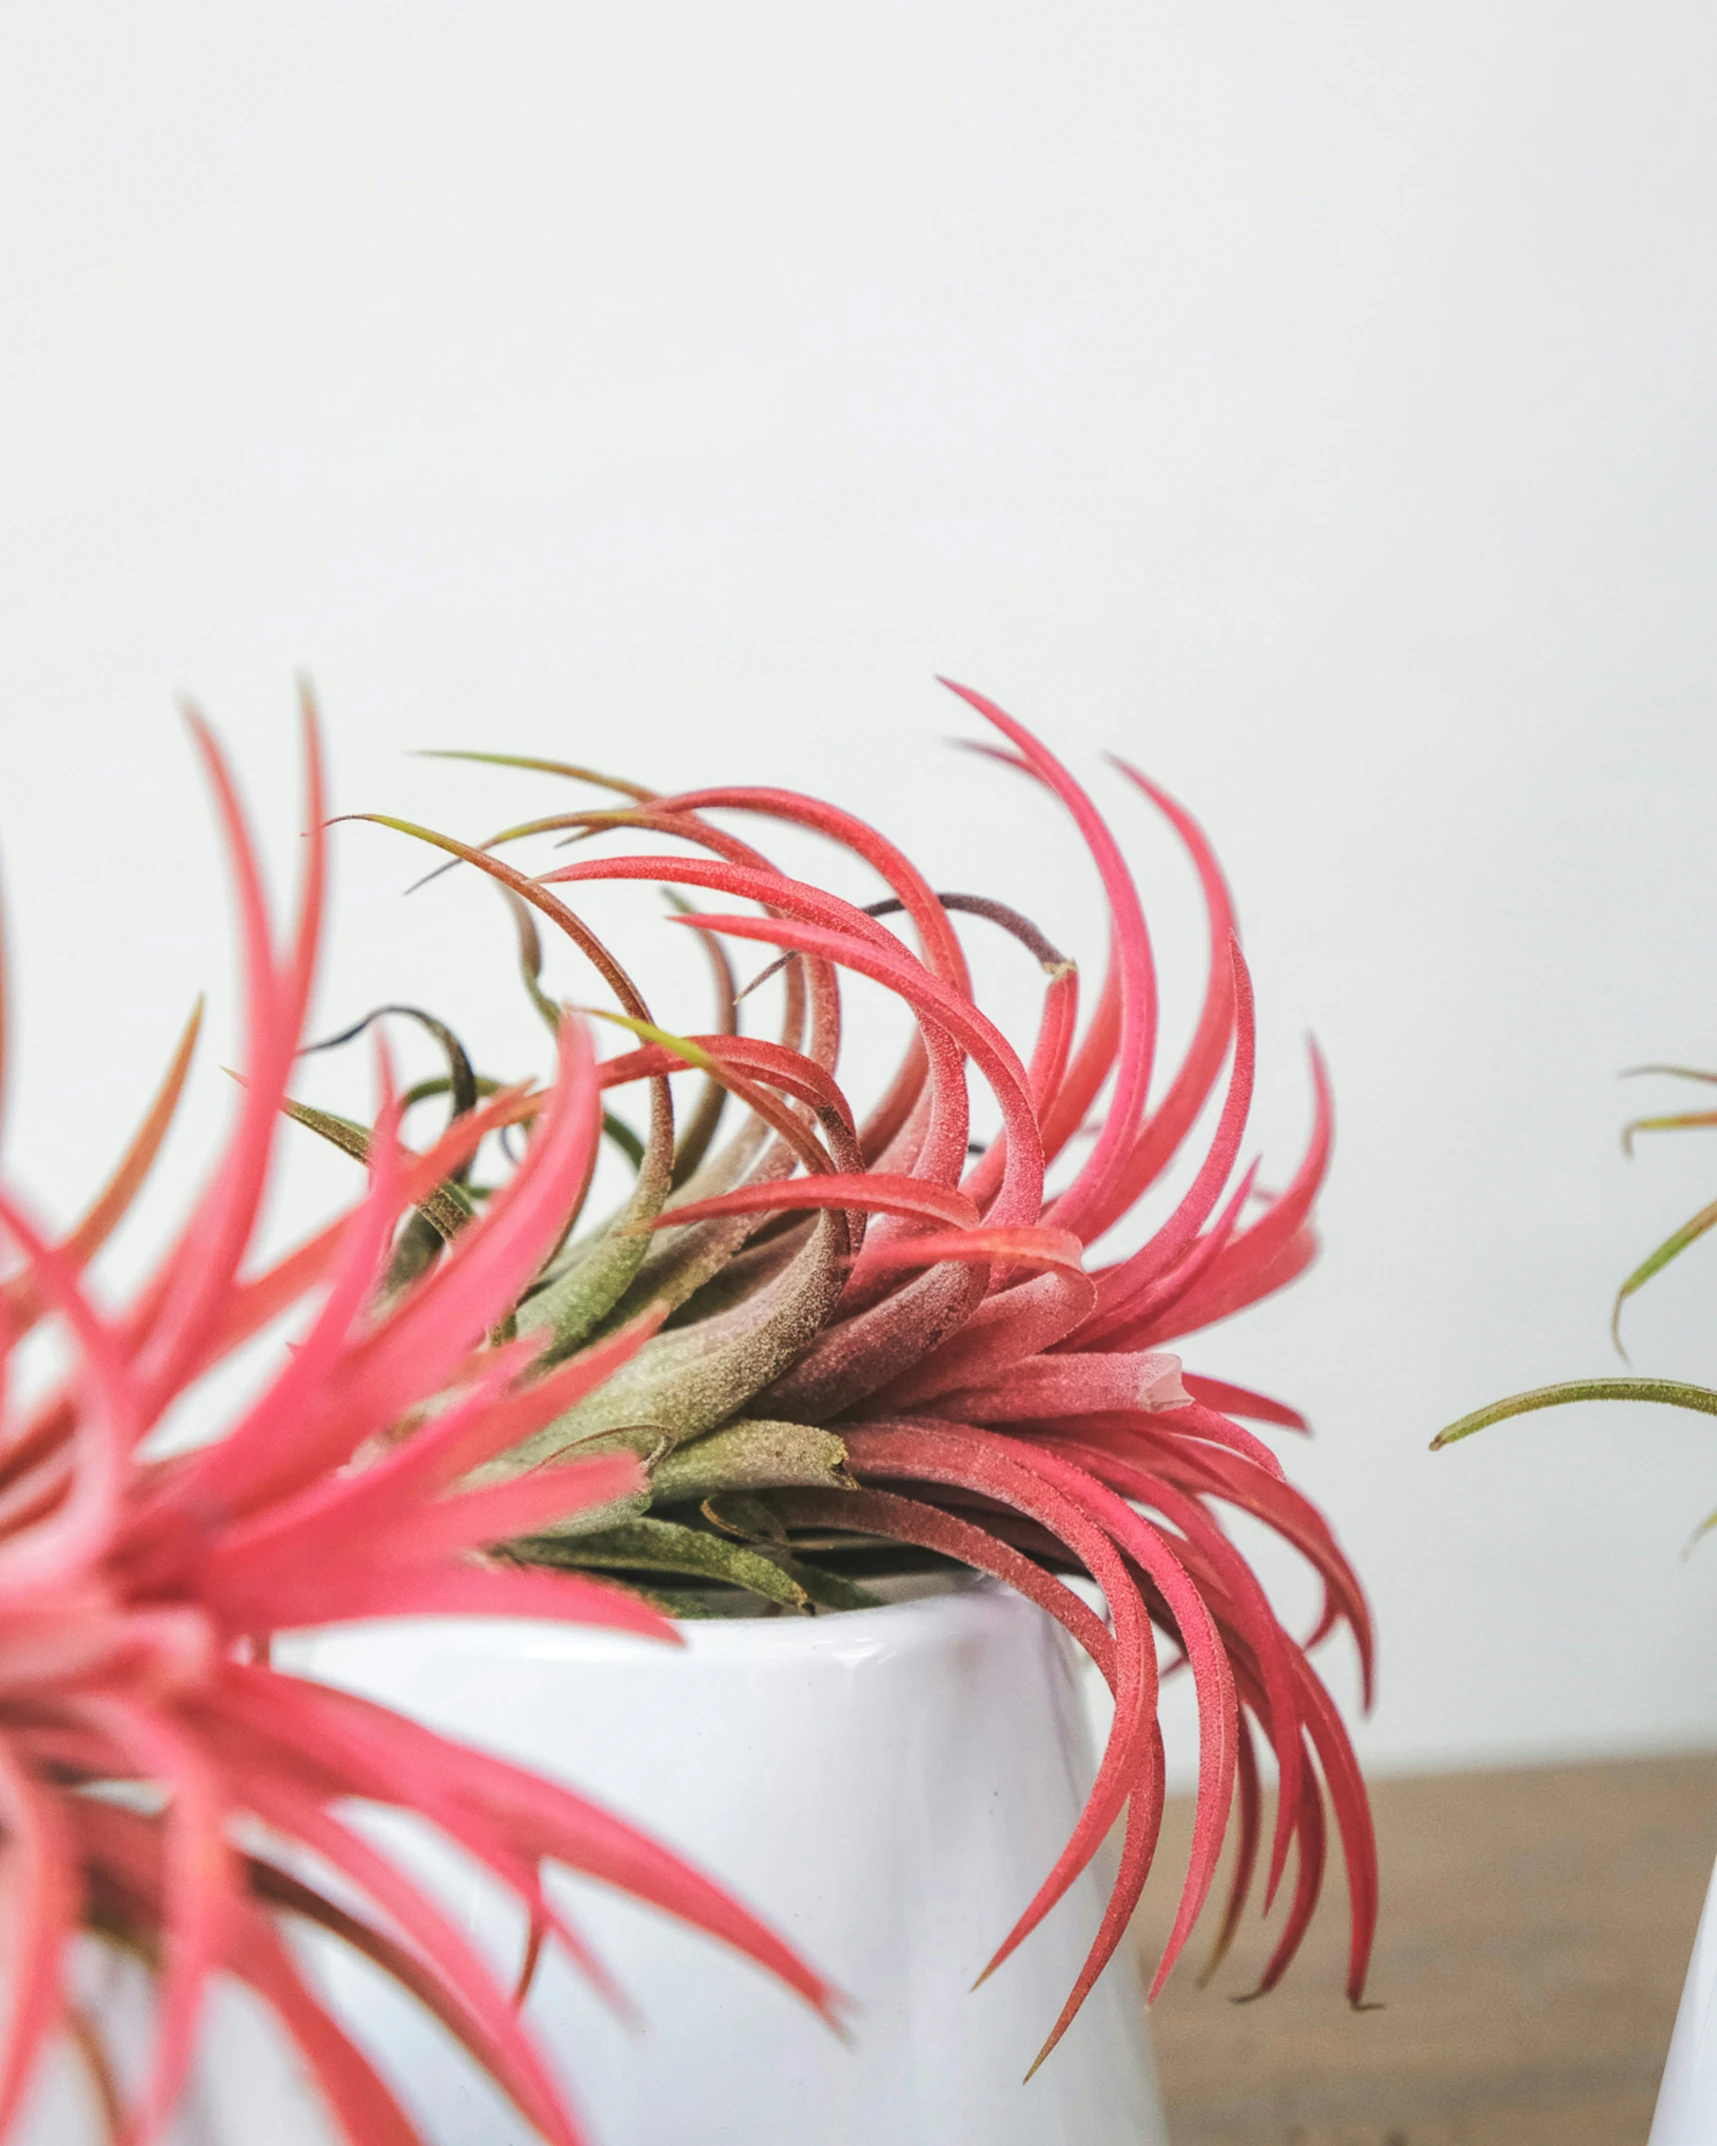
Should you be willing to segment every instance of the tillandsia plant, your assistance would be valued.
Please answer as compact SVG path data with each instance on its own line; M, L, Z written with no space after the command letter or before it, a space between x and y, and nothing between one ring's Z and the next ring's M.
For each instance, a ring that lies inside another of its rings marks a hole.
M1496 1401L1449 1424L1431 1442L1435 1451L1507 1418L1579 1401L1626 1400L1653 1402L1717 1415L1717 1390L1680 1380L1624 1375L1573 1380L1533 1389ZM1611 1312L1611 1339L1623 1356L1619 1323L1629 1298L1717 1224L1716 1200L1703 1207L1659 1244L1620 1284ZM1632 1120L1622 1129L1623 1152L1632 1157L1635 1134L1645 1131L1717 1128L1717 1110L1650 1115ZM1717 1085L1717 1073L1679 1066L1655 1064L1628 1069L1630 1075L1657 1075ZM1700 1524L1699 1535L1717 1525L1716 1511Z
M840 806L776 787L720 786L670 796L548 760L453 754L595 783L621 801L554 813L476 844L372 814L497 881L515 912L525 985L548 1017L540 920L568 939L600 980L630 1044L598 1067L603 1093L644 1089L643 1130L608 1120L634 1171L617 1211L598 1222L569 1202L561 1247L519 1290L504 1326L555 1364L661 1317L662 1330L480 1475L499 1495L583 1453L634 1457L644 1481L604 1509L542 1506L509 1546L521 1566L612 1573L681 1613L709 1606L690 1583L720 1581L785 1614L860 1605L875 1558L902 1548L997 1576L1045 1608L1089 1654L1115 1695L1114 1723L1078 1830L991 1960L991 1970L1030 1934L1124 1817L1118 1876L1090 1955L1042 2052L1052 2048L1121 1939L1153 1858L1164 1796L1159 1676L1189 1670L1201 1716L1195 1836L1158 1988L1208 1901L1231 1823L1235 1849L1211 1965L1235 1936L1264 1842L1261 1736L1280 1777L1263 1891L1268 1906L1292 1859L1291 1901L1260 1986L1273 1986L1296 1951L1320 1894L1332 1805L1352 1902L1348 1996L1360 2003L1377 1910L1375 1851L1365 1793L1348 1737L1307 1650L1345 1623L1370 1686L1371 1638L1363 1593L1326 1523L1243 1419L1303 1430L1291 1407L1184 1367L1166 1345L1286 1285L1314 1256L1310 1214L1330 1149L1329 1093L1314 1051L1315 1125L1304 1161L1274 1196L1239 1162L1254 1082L1254 1004L1225 883L1203 835L1181 807L1130 767L1121 775L1166 816L1194 861L1209 914L1209 984L1186 1057L1153 1092L1158 992L1141 900L1116 839L1083 788L1026 729L980 695L954 688L1000 735L992 751L1070 815L1107 896L1111 936L1106 978L1081 1032L1077 964L997 896L940 893L891 842ZM579 913L579 890L618 880L670 889L674 924L700 936L719 980L716 1027L661 1026L631 975ZM863 1120L836 1077L845 972L900 1000L915 1025L900 1071ZM1023 1057L976 1002L956 925L1010 934L1045 979L1037 1037ZM1303 1641L1290 1636L1218 1515L1250 1514L1302 1553L1322 1584L1322 1612ZM780 869L727 818L821 835L885 890L866 906ZM397 1249L394 1287L458 1253L494 1191L449 1177ZM1210 1104L1216 1129L1182 1196L1135 1252L1092 1257L1179 1155ZM783 1016L777 1037L743 1035L728 945L772 951ZM491 1087L437 1017L416 1009L447 1050L447 1069L412 1094L453 1096L455 1126ZM552 834L595 847L532 876L499 854L516 840ZM968 1080L992 1094L1002 1130L973 1155ZM358 1155L369 1149L362 1126L300 1106L301 1118ZM691 1069L704 1088L678 1131L669 1080ZM1095 1581L1107 1621L1066 1578ZM741 1114L725 1145L715 1138L725 1105Z
M494 1094L421 1155L404 1149L384 1055L366 1195L285 1257L255 1265L254 1236L312 980L322 902L324 811L313 721L308 723L309 857L295 925L277 944L241 809L215 741L193 718L231 852L247 972L245 1090L205 1190L141 1286L120 1305L103 1303L85 1270L147 1174L185 1082L196 1021L118 1171L79 1226L59 1237L0 1187L0 1225L13 1257L0 1283L0 1914L6 1947L0 2138L12 2136L50 2049L68 2040L86 2062L91 2102L128 2146L157 2140L181 2095L211 1978L237 1976L274 2010L352 2146L409 2146L418 2136L389 2089L318 1998L291 1944L293 1928L317 1928L363 1953L430 2008L556 2146L579 2138L556 2079L521 2026L512 1995L460 1929L340 1808L351 1799L405 1809L436 1825L519 1901L528 1959L550 1937L602 1977L542 1882L549 1861L600 1877L728 1939L827 2012L833 1992L720 1888L602 1808L374 1705L270 1666L276 1631L393 1614L488 1614L593 1621L674 1641L675 1627L636 1595L596 1578L482 1557L484 1547L640 1493L641 1467L625 1452L579 1458L477 1488L472 1472L558 1420L622 1369L660 1320L649 1312L545 1366L542 1334L493 1338L558 1243L600 1140L599 1078L582 1023L557 1025L557 1072L545 1091ZM534 1129L519 1168L432 1271L389 1289L400 1220L441 1203L483 1137L528 1113ZM282 1368L221 1436L163 1455L157 1434L180 1400L240 1345L298 1306L309 1313ZM154 2053L133 2079L78 1996L88 1947L118 1946L158 1971ZM54 1351L31 1382L30 1350Z

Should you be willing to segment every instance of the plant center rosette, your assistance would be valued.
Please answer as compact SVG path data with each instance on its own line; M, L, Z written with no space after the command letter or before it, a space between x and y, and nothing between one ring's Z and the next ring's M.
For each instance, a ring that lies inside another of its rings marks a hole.
M996 1576L1057 1618L1097 1666L1115 1699L1113 1724L1079 1828L992 1958L992 1969L1027 1937L1122 1821L1118 1876L1086 1964L1043 2048L1048 2054L1121 1939L1152 1862L1163 1800L1162 1676L1190 1673L1199 1703L1198 1789L1193 1849L1154 1995L1206 1906L1229 1832L1235 1844L1210 1965L1229 1948L1263 1859L1265 1907L1292 1866L1290 1900L1260 1985L1273 1986L1296 1951L1320 1894L1333 1809L1351 1904L1350 2000L1360 2003L1376 1917L1375 1851L1364 1790L1348 1737L1308 1652L1341 1624L1352 1634L1369 1696L1371 1640L1363 1593L1329 1528L1246 1421L1304 1429L1290 1407L1186 1368L1169 1345L1294 1280L1314 1255L1311 1212L1331 1144L1327 1084L1314 1052L1315 1125L1307 1153L1282 1191L1265 1196L1241 1158L1255 1072L1252 994L1220 868L1187 812L1130 767L1121 776L1169 819L1196 866L1209 918L1209 981L1190 1046L1166 1082L1153 1079L1158 1004L1151 947L1134 877L1086 790L1025 728L979 694L955 688L1000 737L990 750L1070 816L1099 874L1111 922L1106 977L1082 1026L1078 966L999 898L938 892L892 843L839 806L782 789L727 785L667 796L555 762L461 754L602 785L622 802L554 813L472 845L405 821L382 819L497 881L515 912L524 982L552 1026L563 1016L543 988L543 923L570 941L600 978L627 1043L595 1071L603 1096L643 1091L644 1130L603 1117L634 1171L616 1211L592 1222L586 1185L493 1337L548 1382L616 1347L625 1358L468 1481L474 1494L502 1495L591 1456L628 1456L642 1478L625 1496L538 1514L493 1553L511 1566L607 1574L681 1614L706 1606L695 1585L719 1581L778 1614L861 1606L879 1550L904 1547ZM674 926L700 936L718 979L718 1024L705 1033L665 1027L579 908L581 888L627 879L670 889ZM912 1016L912 1043L888 1089L862 1119L837 1079L844 975L890 992ZM384 1298L411 1299L506 1191L472 1184L467 1168L444 1176L395 1245ZM976 1002L956 923L1011 934L1045 978L1036 1036L1024 1058ZM1224 1510L1245 1512L1294 1546L1322 1582L1322 1613L1302 1640L1288 1633L1222 1520ZM811 831L870 869L886 891L863 907L770 862L769 827ZM1210 1145L1171 1212L1124 1258L1092 1258L1212 1118ZM780 1033L743 1035L730 950L740 944L779 975ZM448 1070L408 1099L451 1094L455 1128L498 1092L433 1016L424 1020L445 1048ZM516 840L566 837L583 853L532 877L502 855ZM358 1155L372 1147L363 1127L296 1104L295 1115ZM978 1153L969 1138L973 1080L993 1096L1001 1132ZM527 1170L547 1122L515 1095ZM680 1126L669 1079L692 1069L704 1085ZM1267 1850L1260 1738L1278 1779ZM1094 1581L1103 1615L1067 1579Z

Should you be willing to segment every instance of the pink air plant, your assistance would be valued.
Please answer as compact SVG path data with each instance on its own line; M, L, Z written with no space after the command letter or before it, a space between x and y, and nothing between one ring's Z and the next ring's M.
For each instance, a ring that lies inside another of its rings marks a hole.
M0 1221L16 1256L0 1290L5 1367L33 1326L58 1333L69 1369L42 1399L7 1381L0 1424L0 1815L6 1967L0 2138L11 2134L48 2047L64 2032L87 2059L115 2136L140 2146L158 2137L182 2090L211 1976L241 1977L273 2008L352 2146L405 2146L417 2136L393 2095L315 1995L287 1937L293 1923L321 1926L386 1968L461 2040L547 2140L573 2146L579 2133L510 1996L452 1921L341 1812L352 1797L411 1810L439 1826L518 1898L535 1947L551 1935L599 1975L541 1882L550 1861L605 1879L735 1943L826 2012L831 1990L719 1888L601 1808L369 1704L269 1667L269 1636L283 1629L401 1613L499 1614L596 1622L673 1641L673 1627L635 1594L597 1579L487 1559L484 1547L636 1492L641 1471L627 1454L582 1459L482 1489L470 1472L564 1414L635 1357L661 1319L650 1312L543 1371L540 1336L493 1346L490 1337L555 1246L588 1178L600 1132L599 1076L581 1023L559 1024L557 1077L545 1095L497 1094L422 1156L401 1147L385 1059L367 1193L351 1212L273 1265L247 1265L312 979L322 904L324 814L314 724L307 720L311 834L297 923L277 947L240 808L218 747L194 721L231 850L248 979L244 1090L230 1139L182 1230L128 1304L103 1306L83 1271L147 1173L185 1079L191 1034L120 1171L79 1229L61 1239L0 1191ZM405 1289L382 1291L400 1218L457 1176L484 1134L529 1113L535 1128L517 1172L433 1271ZM127 2102L99 2032L68 1994L69 1955L80 1929L137 1952L158 1971L157 2031L148 2072ZM174 1404L235 1347L308 1298L313 1309L280 1373L222 1437L167 1458L151 1458L150 1436ZM316 1867L338 1878L338 1905L305 1878Z
M1314 1054L1315 1123L1307 1155L1282 1190L1267 1197L1240 1158L1254 1079L1253 997L1221 871L1191 817L1132 768L1121 775L1167 817L1196 865L1209 915L1209 981L1191 1045L1167 1082L1153 1079L1158 1006L1151 947L1135 883L1107 823L1073 776L1022 726L978 694L954 688L1002 739L988 748L1069 813L1102 882L1112 924L1108 973L1081 1034L1078 969L1028 920L992 898L939 894L887 839L837 806L783 789L722 785L670 797L557 762L454 754L604 784L620 808L558 812L472 846L401 820L383 820L498 880L514 908L527 987L549 1016L536 916L550 921L597 971L635 1043L597 1069L604 1093L645 1085L645 1133L607 1121L636 1168L618 1213L594 1225L567 1211L565 1245L519 1296L513 1327L570 1362L666 1310L668 1325L477 1480L521 1488L581 1454L631 1452L650 1478L625 1511L551 1513L552 1492L512 1546L519 1560L613 1572L681 1612L700 1607L687 1582L725 1580L788 1612L862 1603L865 1562L906 1546L1001 1577L1062 1622L1114 1692L1114 1724L1079 1829L995 1953L992 1969L1025 1939L1124 1820L1114 1894L1046 2055L1121 1940L1153 1858L1164 1795L1159 1680L1184 1667L1197 1689L1200 1735L1195 1835L1159 1989L1211 1895L1226 1834L1236 1839L1211 1965L1234 1938L1265 1838L1260 1737L1280 1778L1263 1890L1267 1907L1291 1865L1290 1902L1259 1987L1273 1986L1296 1951L1319 1897L1332 1806L1352 1905L1348 1997L1360 2003L1377 1910L1375 1851L1365 1792L1345 1730L1308 1654L1339 1622L1351 1630L1369 1693L1371 1640L1364 1597L1329 1528L1262 1439L1235 1419L1303 1430L1285 1405L1185 1368L1167 1344L1286 1285L1314 1256L1310 1217L1331 1144L1327 1083ZM676 889L674 923L700 935L719 980L719 1027L691 1036L659 1027L632 979L570 904L591 884L626 879ZM882 986L911 1012L915 1038L894 1082L862 1123L836 1079L842 971ZM1046 982L1037 1034L1024 1058L975 1002L954 918L1007 931L1039 961ZM1218 1515L1227 1508L1260 1520L1300 1552L1322 1583L1323 1611L1303 1640L1286 1631ZM821 834L884 886L868 908L781 870L727 818ZM1210 1105L1210 1147L1171 1212L1125 1257L1092 1253L1161 1181ZM786 1011L778 1039L741 1036L726 943L772 950ZM542 834L634 844L528 876L495 854L507 842ZM483 1193L457 1187L459 1206L426 1218L410 1260L455 1262ZM973 1160L967 1086L974 1074L999 1106L1001 1135ZM706 1084L677 1144L668 1077L691 1066ZM437 1023L450 1073L421 1091L479 1093L464 1054ZM712 1144L724 1102L745 1110L728 1145ZM350 1147L364 1142L317 1112L299 1113ZM1095 1136L1075 1168L1066 1157L1095 1114ZM1065 1577L1095 1581L1106 1618Z

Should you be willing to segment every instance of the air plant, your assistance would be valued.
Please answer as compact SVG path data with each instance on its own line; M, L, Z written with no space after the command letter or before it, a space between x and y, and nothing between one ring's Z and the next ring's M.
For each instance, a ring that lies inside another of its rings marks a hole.
M557 1023L557 1073L545 1092L494 1094L421 1155L403 1147L385 1054L364 1197L282 1259L249 1263L310 988L322 909L324 812L314 724L306 718L310 831L296 923L277 945L240 805L217 745L193 718L231 854L247 972L245 1090L208 1185L145 1282L122 1304L103 1304L84 1271L147 1174L183 1088L196 1021L114 1179L77 1229L59 1237L0 1188L0 1225L14 1255L0 1290L0 1893L7 1952L0 2068L0 2137L11 2136L49 2049L64 2036L82 2053L114 2137L141 2146L159 2137L182 2092L210 1979L235 1975L271 2005L352 2146L408 2146L418 2136L390 2090L318 1998L290 1941L294 1926L333 1934L393 1975L458 2037L548 2141L574 2146L580 2134L506 1987L432 1899L341 1811L348 1798L408 1809L442 1829L520 1902L531 1956L549 1938L601 1975L542 1882L551 1861L604 1879L726 1938L827 2012L833 1993L778 1938L715 1885L604 1809L374 1705L269 1666L272 1634L356 1618L458 1612L590 1621L674 1641L674 1626L635 1594L594 1577L488 1558L484 1548L638 1491L640 1466L626 1453L581 1457L480 1489L470 1473L575 1407L633 1359L661 1319L648 1311L546 1367L541 1331L499 1344L491 1338L557 1243L600 1141L599 1077L582 1023ZM517 1170L444 1258L405 1287L386 1287L399 1220L438 1200L484 1135L529 1113L535 1130ZM278 1374L221 1435L163 1455L158 1430L183 1397L237 1347L298 1306L310 1312ZM75 1996L78 1949L105 1940L156 1969L156 2033L145 2075L129 2082ZM26 1390L31 1330L59 1351Z
M1624 1375L1573 1380L1533 1389L1491 1403L1446 1426L1430 1443L1435 1451L1508 1418L1578 1401L1629 1400L1657 1403L1717 1415L1717 1390L1682 1380ZM1625 1357L1620 1330L1622 1312L1632 1296L1717 1224L1717 1200L1699 1210L1646 1256L1619 1286L1612 1308L1609 1331L1617 1352ZM1701 1129L1717 1126L1717 1110L1652 1115L1634 1119L1622 1129L1623 1152L1632 1157L1635 1134L1644 1131ZM1629 1069L1630 1075L1660 1075L1717 1085L1717 1073L1677 1066L1653 1064ZM1717 1512L1702 1522L1695 1538L1717 1524Z
M1038 2061L1054 2046L1123 1936L1154 1856L1163 1801L1160 1678L1190 1672L1200 1716L1195 1836L1155 1995L1206 1905L1229 1833L1235 1848L1210 1966L1228 1949L1253 1886L1264 1833L1261 1738L1279 1777L1263 1893L1267 1908L1292 1861L1291 1903L1258 1987L1274 1986L1298 1948L1320 1894L1332 1806L1352 1903L1348 1998L1361 2003L1377 1908L1375 1849L1365 1792L1347 1734L1308 1653L1339 1624L1352 1631L1369 1697L1371 1638L1364 1595L1325 1521L1245 1420L1304 1430L1285 1404L1183 1366L1168 1344L1294 1281L1315 1253L1310 1215L1330 1150L1330 1097L1314 1050L1315 1125L1304 1160L1273 1196L1239 1160L1255 1077L1253 998L1222 873L1192 817L1132 767L1120 775L1167 818L1195 864L1209 918L1209 983L1186 1057L1154 1093L1157 987L1141 899L1117 841L1083 787L1025 728L979 694L953 688L1000 736L989 750L1069 814L1101 880L1112 928L1107 975L1081 1032L1078 968L1028 919L992 896L939 894L893 843L838 805L776 787L721 786L668 795L559 762L480 752L448 756L571 777L619 794L619 804L555 812L476 843L372 814L498 882L515 914L524 982L544 1013L542 919L568 940L598 976L630 1044L597 1068L602 1091L645 1090L645 1130L607 1121L634 1168L618 1211L599 1223L568 1207L563 1245L519 1292L506 1329L571 1362L665 1308L666 1323L607 1377L478 1474L498 1488L532 1484L578 1455L631 1455L646 1479L622 1504L554 1513L549 1496L509 1546L521 1565L614 1574L680 1614L708 1606L693 1582L724 1581L781 1614L861 1604L867 1559L901 1547L998 1577L1044 1607L1090 1656L1114 1695L1114 1722L1078 1829L991 1959L990 1973L1030 1934L1122 1821L1119 1867L1100 1931ZM717 1027L693 1033L660 1025L632 977L574 907L581 887L630 879L670 890L673 925L699 935L719 979ZM911 1013L914 1038L896 1077L862 1121L837 1078L843 971L879 984ZM1042 968L1042 1018L1024 1058L975 1001L956 923L1008 933ZM1226 1508L1258 1519L1307 1559L1322 1587L1322 1612L1305 1638L1290 1635L1218 1515ZM867 907L779 868L725 816L822 835L886 890ZM402 1275L454 1258L491 1192L451 1181L399 1254ZM1211 1144L1172 1211L1126 1256L1093 1255L1178 1158L1211 1105ZM784 1012L775 1038L741 1034L729 945L773 952ZM449 1068L414 1092L471 1109L484 1089L462 1047L434 1020ZM532 876L500 855L511 842L551 833L593 848ZM975 1073L1000 1109L1000 1135L973 1157L967 1084ZM678 1136L669 1079L691 1068L704 1088ZM364 1129L301 1106L299 1116L361 1155ZM714 1139L725 1104L743 1113L725 1146ZM1094 1581L1107 1618L1068 1579Z

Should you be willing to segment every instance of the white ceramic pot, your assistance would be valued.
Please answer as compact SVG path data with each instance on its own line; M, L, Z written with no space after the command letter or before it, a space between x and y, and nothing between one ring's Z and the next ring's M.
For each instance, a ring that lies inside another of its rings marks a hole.
M1714 1871L1697 1933L1658 2096L1649 2146L1706 2146L1717 2137L1717 1875Z
M1093 1771L1090 1737L1070 1642L1037 1608L988 1582L836 1616L690 1622L683 1650L580 1627L474 1621L379 1625L317 1636L299 1658L315 1675L395 1704L440 1728L566 1780L648 1827L738 1891L859 2003L855 2046L844 2046L775 1982L712 1942L587 1882L566 1881L575 1917L645 2015L644 2030L619 2023L560 1960L539 1975L527 2014L567 2078L598 2146L737 2146L775 2137L822 2146L1166 2146L1136 1965L1124 1952L1101 1981L1062 2045L1028 2086L1021 2079L1074 1978L1101 1913L1108 1872L1092 1869L1039 1930L980 1991L969 1985L1065 1844ZM436 2146L533 2146L534 2136L465 2062L439 2028L360 1963L327 1957L342 2011L394 2080ZM479 1873L413 1840L477 1937L510 1967L519 1959L519 1925Z

